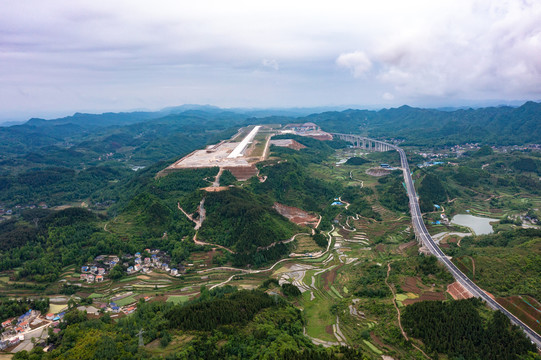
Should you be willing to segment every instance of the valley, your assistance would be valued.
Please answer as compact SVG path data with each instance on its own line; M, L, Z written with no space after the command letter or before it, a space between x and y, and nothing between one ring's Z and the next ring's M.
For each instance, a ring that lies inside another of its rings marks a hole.
M379 150L351 147L346 141L318 139L329 135L312 123L251 125L227 132L233 135L167 163L158 163L112 185L99 196L117 194L105 212L66 205L56 210L30 208L0 223L3 239L14 239L22 244L5 242L0 279L0 299L48 297L53 313L86 311L89 320L107 318L114 322L97 331L117 334L120 326L135 336L139 316L154 314L143 335L140 352L160 356L186 350L184 344L201 345L202 338L193 328L160 326L157 315L219 301L224 296L243 302L243 294L256 294L265 311L239 323L238 331L249 331L249 327L268 326L274 314L295 320L295 329L285 331L298 350L372 359L434 358L435 347L428 347L420 334L414 335L402 325L403 315L412 320L412 304L462 299L472 297L415 239L399 153L380 146ZM421 152L416 146L407 149L426 227L456 266L522 321L537 332L541 310L538 299L540 229L536 225L541 201L530 176L508 171L522 165L516 157L538 164L536 153L509 154L497 152L478 154L474 151L461 158L448 157L435 166L413 167ZM445 220L461 213L492 217L494 234L477 236L469 229ZM472 303L474 311L485 321L492 321L491 311L481 303ZM218 342L234 342L230 335L214 332L226 325L209 325ZM520 258L532 264L517 272L512 268ZM82 269L87 266L93 277L90 282ZM64 335L65 325L50 325ZM268 305L265 297L274 298L279 305ZM286 345L272 354L286 354ZM230 351L214 345L212 352ZM87 335L79 329L78 338L82 341ZM66 351L65 344L57 340L56 346ZM489 258L499 258L497 268ZM161 346L154 343L166 337ZM70 319L62 323L78 324Z

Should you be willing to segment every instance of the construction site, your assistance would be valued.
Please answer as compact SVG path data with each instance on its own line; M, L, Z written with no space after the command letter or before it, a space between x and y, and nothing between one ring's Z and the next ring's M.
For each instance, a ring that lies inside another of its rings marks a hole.
M270 145L289 147L299 150L305 146L293 140L270 140L274 135L287 134L292 134L317 138L332 139L331 135L321 131L317 125L310 123L303 124L289 124L282 127L270 125L249 126L241 129L230 139L208 146L204 149L194 151L161 171L158 175L162 176L179 169L199 168L218 167L223 170L228 170L240 181L244 181L258 174L258 170L255 164L268 158Z

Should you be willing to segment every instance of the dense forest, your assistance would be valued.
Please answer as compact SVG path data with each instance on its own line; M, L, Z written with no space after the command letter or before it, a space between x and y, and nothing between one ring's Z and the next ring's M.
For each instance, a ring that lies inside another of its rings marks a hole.
M328 112L307 116L303 120L313 122L328 130L345 133L362 133L371 137L382 138L400 138L405 140L404 145L451 145L469 143L481 143L495 145L509 145L531 143L538 143L541 136L541 128L538 120L541 109L541 104L533 102L528 102L519 107L496 107L448 111L414 108L407 106L376 111L360 110L348 110L341 112Z
M207 217L199 232L200 238L233 248L237 252L255 252L258 247L265 247L277 241L286 240L299 231L297 227L275 211L270 204L266 203L258 197L241 188L232 188L227 191L210 193L206 195L205 206Z
M488 320L483 319L477 310L483 305L480 299L473 298L468 300L446 302L432 301L419 302L406 307L402 319L404 328L409 335L421 339L428 349L429 353L441 353L446 354L451 358L476 359L519 359L520 355L536 351L536 347L527 339L519 328L511 324L508 318L500 312L492 312Z
M184 305L176 305L164 302L139 302L137 310L132 316L121 318L117 323L108 316L97 319L87 319L85 314L74 308L65 316L65 321L61 323L61 332L57 334L50 332L49 342L55 345L54 350L44 353L40 347L36 347L29 355L25 350L15 355L15 360L26 359L147 359L156 358L143 347L138 346L140 329L145 329L141 334L144 344L158 342L160 347L167 349L174 332L176 338L187 339L183 347L173 347L167 352L166 359L237 359L241 358L278 359L344 359L369 359L359 351L352 348L336 347L328 349L316 346L303 335L303 318L300 311L280 298L270 296L259 290L249 291L238 291L232 287L227 286L209 291L204 289L200 297Z

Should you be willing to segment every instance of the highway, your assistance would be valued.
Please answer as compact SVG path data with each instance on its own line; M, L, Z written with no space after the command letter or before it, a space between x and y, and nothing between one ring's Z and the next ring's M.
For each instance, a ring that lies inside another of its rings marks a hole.
M399 152L402 167L409 200L410 210L413 224L416 233L420 238L422 242L436 258L444 264L458 282L473 295L485 301L492 309L501 311L509 318L511 322L519 326L539 349L541 349L541 336L538 334L489 296L454 265L434 241L425 226L420 209L409 166L404 150L394 145L387 144Z
M499 310L509 318L512 323L520 327L534 344L541 350L541 336L494 300L458 269L444 253L434 241L425 226L420 209L418 199L411 176L411 172L409 166L404 150L397 146L392 144L358 135L349 134L331 133L333 135L343 140L352 142L358 146L362 143L362 148L366 149L365 143L368 143L368 152L372 147L370 141L381 146L376 147L376 151L384 151L393 149L399 152L404 178L409 200L409 204L412 221L417 237L421 240L423 245L441 262L445 265L457 282L458 282L474 296L483 300L494 310Z

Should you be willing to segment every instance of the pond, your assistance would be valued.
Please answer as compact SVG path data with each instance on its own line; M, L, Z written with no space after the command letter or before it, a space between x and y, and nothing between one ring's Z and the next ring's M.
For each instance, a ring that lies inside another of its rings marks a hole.
M480 235L489 234L493 233L493 229L489 222L499 221L496 219L479 217L467 214L459 214L452 217L451 223L467 227L472 229L472 230L476 235Z

